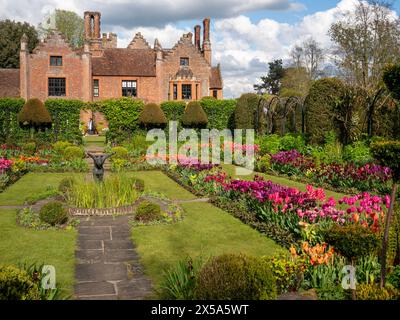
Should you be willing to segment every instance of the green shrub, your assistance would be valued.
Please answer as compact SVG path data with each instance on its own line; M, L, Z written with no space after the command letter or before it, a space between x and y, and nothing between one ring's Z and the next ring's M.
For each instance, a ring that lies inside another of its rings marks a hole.
M153 103L149 103L144 106L144 108L141 113L139 119L139 123L145 127L146 129L155 128L163 128L167 124L167 120L164 113L158 104Z
M378 236L369 229L357 224L353 224L344 226L340 226L335 224L331 226L331 227L321 231L324 241L331 245L342 255L350 260L362 258L377 251L379 243Z
M242 95L238 100L234 115L235 123L235 129L255 129L255 122L254 124L255 117L255 113L261 98L259 95L252 93L248 93Z
M259 137L257 143L260 147L260 150L261 154L272 153L270 154L275 154L279 152L280 150L280 142L281 140L278 134L272 134L271 135L267 135L265 136Z
M305 153L304 152L306 148L306 144L305 140L302 135L286 134L280 140L280 145L279 147L281 151L290 151L294 149L295 149L301 153Z
M60 183L58 189L58 191L62 193L66 193L66 192L70 191L73 185L75 180L71 177L66 177L68 178L63 178Z
M198 299L213 300L263 300L276 298L276 284L270 263L262 259L241 254L226 254L213 258L203 266L198 275L195 291L195 297Z
M40 219L44 222L49 224L53 226L58 225L60 225L66 223L68 219L68 215L66 210L61 202L53 201L55 202L50 202L46 204L41 208L39 213Z
M266 154L261 157L261 158L257 160L256 164L257 168L257 171L263 172L267 172L271 167L271 156L268 154Z
M190 258L188 259L179 261L175 266L164 272L162 281L160 285L161 293L160 291L161 299L172 300L190 300L194 299L194 290L195 288L197 275L203 264L202 259L197 259L193 260Z
M10 266L0 265L0 300L40 300L40 293L37 286L27 272L16 267Z
M392 170L392 174L393 180L397 182L400 181L400 141L390 141L378 141L371 143L371 152L374 158L380 162L383 166L387 166Z
M161 219L161 209L159 205L155 203L145 200L138 205L138 206L135 213L135 220L144 223L146 223L159 220Z
M64 149L64 158L69 161L73 160L85 158L84 157L85 154L83 149L77 146L71 146Z
M186 127L193 128L204 128L207 126L208 120L207 116L200 104L200 103L196 101L191 101L193 102L189 102L181 119L182 125Z
M22 148L25 154L30 155L34 155L36 151L36 143L34 142L27 142L29 143L25 143Z
M166 101L161 103L161 108L165 115L168 121L179 121L184 113L185 111L186 103L183 101Z
M394 266L388 278L388 280L392 286L396 288L396 289L400 289L400 265Z
M33 128L36 130L47 128L50 128L52 124L52 120L49 112L43 103L38 99L34 98L28 100L18 115L18 122L22 128Z
M60 155L64 155L64 152L66 148L72 146L72 144L70 142L66 141L57 141L52 145L55 152Z
M348 162L352 162L364 164L372 160L369 147L368 146L365 141L357 141L352 144L345 146L343 152L343 159Z
M125 147L117 146L118 147L113 147L111 150L112 153L116 153L112 156L113 161L115 159L120 159L127 160L129 158L128 155L128 151Z
M396 290L392 290L387 288L380 288L378 285L374 284L359 284L356 288L356 296L358 300L391 300L395 298L397 294Z

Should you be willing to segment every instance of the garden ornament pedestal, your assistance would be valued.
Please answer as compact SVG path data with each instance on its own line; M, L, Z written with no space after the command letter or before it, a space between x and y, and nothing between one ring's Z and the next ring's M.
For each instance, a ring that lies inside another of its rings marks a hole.
M106 160L113 155L114 155L114 153L108 154L97 154L87 153L88 156L92 158L94 163L93 172L93 176L94 180L99 182L103 181L104 174L104 170L103 166Z

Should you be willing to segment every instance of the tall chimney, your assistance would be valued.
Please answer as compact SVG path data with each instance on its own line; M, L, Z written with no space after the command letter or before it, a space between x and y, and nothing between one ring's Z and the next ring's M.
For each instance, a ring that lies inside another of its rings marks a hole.
M205 42L209 42L210 40L210 18L208 17L203 20L203 46Z
M211 65L211 59L212 55L211 52L210 33L210 18L205 18L203 21L203 45L202 49L203 55L208 64Z
M201 41L200 37L201 27L200 25L196 25L194 28L195 38L195 43L194 43L196 48L199 50L201 50Z

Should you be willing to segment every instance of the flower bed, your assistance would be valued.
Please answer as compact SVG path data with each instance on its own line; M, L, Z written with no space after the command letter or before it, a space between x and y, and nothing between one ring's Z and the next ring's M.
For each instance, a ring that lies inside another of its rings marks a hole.
M381 194L389 193L390 187L391 173L390 169L373 163L369 163L359 166L353 163L342 164L334 163L329 164L321 163L317 163L310 157L306 157L296 150L282 151L270 156L270 167L273 171L293 177L297 177L304 181L305 180L320 186L324 186L341 191L350 192L354 192L354 190L362 191L377 192Z

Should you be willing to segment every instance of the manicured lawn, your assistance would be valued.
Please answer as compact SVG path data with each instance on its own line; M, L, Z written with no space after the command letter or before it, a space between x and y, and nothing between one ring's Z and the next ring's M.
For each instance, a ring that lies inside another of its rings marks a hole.
M105 146L105 142L106 140L105 136L84 136L83 139L84 145L87 146L98 146L103 147Z
M285 178L252 171L252 172L242 168L240 168L234 165L224 164L222 166L224 171L232 177L235 178L245 180L252 180L255 174L265 177L265 179L270 180L277 184L284 185L290 187L296 188L302 191L306 191L306 185L302 183L298 182ZM336 199L344 198L345 194L340 193L325 189L324 188L327 198L333 197ZM243 171L247 175L236 175L236 167Z
M56 283L62 288L61 292L63 296L72 296L73 292L75 256L74 255L75 247L76 231L65 231L55 230L37 231L27 229L17 226L15 216L16 210L0 210L0 264L8 264L19 265L25 262L52 265L56 268Z
M73 291L74 275L76 231L53 230L37 231L20 227L16 223L16 210L0 210L0 263L17 265L26 262L53 265L56 269L56 280L62 289L62 295L72 295ZM45 191L48 186L52 186L57 187L59 182L65 177L71 176L71 173L30 173L23 177L13 185L0 194L0 205L17 205L22 204L25 198Z
M162 270L174 265L178 261L189 256L196 257L200 255L206 257L231 252L241 252L253 255L271 255L280 247L271 240L225 212L208 203L182 203L181 205L185 211L185 219L179 223L168 225L161 225L137 227L133 228L133 239L136 244L146 272L157 284L162 277ZM168 183L174 189L169 189L170 194L186 196L186 192L180 185ZM146 184L154 182L154 173L145 172L140 174ZM162 179L156 175L160 180L165 181L166 176Z
M58 187L59 182L64 178L71 176L71 173L29 173L25 175L15 183L6 189L4 192L0 193L0 206L11 205L19 205L23 204L25 199L30 196L44 192L49 186Z
M184 200L195 199L196 197L188 191L181 187L175 182L159 171L144 171L140 172L133 172L128 174L134 177L141 179L145 181L145 189L148 190L158 192L163 194L172 200Z

